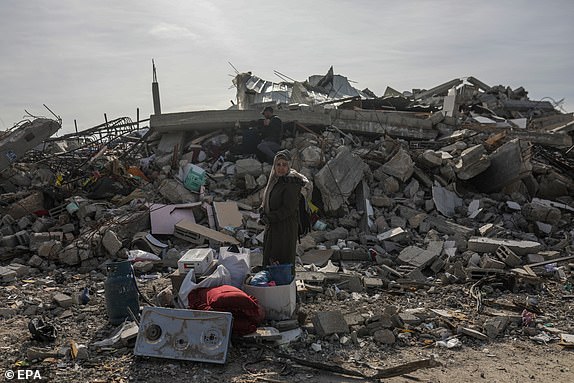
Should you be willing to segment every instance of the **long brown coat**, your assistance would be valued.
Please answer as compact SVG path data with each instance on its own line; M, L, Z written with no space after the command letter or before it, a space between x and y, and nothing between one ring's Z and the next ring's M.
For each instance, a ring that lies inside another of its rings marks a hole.
M263 260L263 265L266 266L276 262L280 264L295 264L296 250L296 244L298 236L299 208L299 201L302 184L302 182L299 178L292 176L284 176L279 178L270 193L269 198L269 212L267 216L269 223L266 228L264 239Z

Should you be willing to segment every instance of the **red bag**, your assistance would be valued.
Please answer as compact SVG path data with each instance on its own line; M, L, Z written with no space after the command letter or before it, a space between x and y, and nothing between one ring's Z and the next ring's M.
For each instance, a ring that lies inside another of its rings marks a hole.
M233 326L232 330L233 334L240 336L255 332L258 326L264 319L265 315L265 311L257 302L256 298L250 296L238 288L228 285L217 286L219 287L207 288L201 288L193 290L188 296L189 308L193 309L211 311L230 312L233 316Z

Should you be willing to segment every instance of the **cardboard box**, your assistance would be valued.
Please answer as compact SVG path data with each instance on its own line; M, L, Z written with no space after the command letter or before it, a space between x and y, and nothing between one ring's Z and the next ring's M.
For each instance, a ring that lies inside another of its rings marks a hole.
M178 294L181 286L186 276L186 274L181 274L178 269L171 274L169 275L171 282L174 295ZM192 281L196 282L195 281L195 276L192 276Z
M291 319L296 307L296 283L294 279L289 285L276 286L272 287L261 287L244 284L243 289L246 293L256 298L259 304L260 304L264 307L266 315L266 319L271 320L282 320Z
M214 259L214 251L211 249L189 249L178 261L178 269L181 274L186 274L192 268L197 276L205 273L208 271L209 267Z

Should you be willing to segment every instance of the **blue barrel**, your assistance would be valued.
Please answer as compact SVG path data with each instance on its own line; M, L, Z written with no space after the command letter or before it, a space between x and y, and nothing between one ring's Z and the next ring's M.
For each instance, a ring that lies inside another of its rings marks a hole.
M131 318L129 311L130 309L136 317L139 315L139 308L138 293L132 268L130 261L124 261L120 262L114 262L107 265L107 271L108 275L104 285L105 289L106 309L110 324L116 325L121 324L127 318Z

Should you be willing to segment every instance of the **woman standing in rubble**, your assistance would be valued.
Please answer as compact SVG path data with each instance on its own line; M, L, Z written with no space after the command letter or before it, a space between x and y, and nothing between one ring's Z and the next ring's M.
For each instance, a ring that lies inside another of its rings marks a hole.
M294 275L294 269L296 253L296 244L298 237L299 213L299 198L308 198L312 190L312 185L305 176L291 168L291 153L287 150L282 150L275 155L271 172L264 192L261 217L266 227L264 238L263 261L263 266L275 264L293 264L292 271Z

